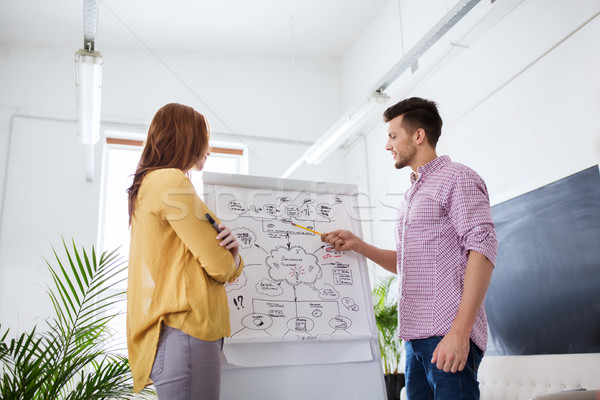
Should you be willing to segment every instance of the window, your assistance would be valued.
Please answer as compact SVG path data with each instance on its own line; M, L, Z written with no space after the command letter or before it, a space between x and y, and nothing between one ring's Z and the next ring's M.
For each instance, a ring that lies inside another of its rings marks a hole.
M111 132L107 131L107 138L102 186L103 190L100 221L99 246L100 251L111 251L117 248L122 261L126 262L129 252L128 199L126 190L131 184L133 176L141 155L143 142L139 134L131 134L125 135L121 132L114 132L114 137L110 137ZM245 150L231 143L215 142L211 141L211 154L203 170L227 173L247 173L247 159ZM110 325L114 332L114 344L121 354L126 354L125 319L126 304L124 300L119 306L118 315L112 320ZM190 177L198 193L202 193L202 173L193 172ZM126 274L116 279L122 281L115 286L115 290L122 291L127 287Z

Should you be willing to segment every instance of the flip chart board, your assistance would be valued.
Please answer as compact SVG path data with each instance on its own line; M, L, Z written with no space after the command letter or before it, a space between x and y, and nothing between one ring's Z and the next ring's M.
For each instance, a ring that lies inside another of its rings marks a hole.
M355 185L335 184L204 172L202 177L205 191L201 195L220 220L238 235L245 266L242 277L226 286L229 304L232 338L226 338L223 350L227 360L223 367L222 396L236 398L252 393L264 400L320 398L336 399L359 398L384 399L386 395L378 346L371 292L365 258L353 252L337 252L320 240L320 233L338 229L347 229L362 237L362 232L357 210L357 189ZM284 383L293 376L293 389Z
M360 224L356 217L356 187L351 185L320 184L312 182L211 173L205 173L203 177L206 201L210 208L238 237L245 266L243 273L235 282L226 285L229 302L232 337L227 340L228 344L255 342L317 342L376 338L370 286L364 258L353 252L338 252L320 240L319 233L339 229L349 229L360 235Z

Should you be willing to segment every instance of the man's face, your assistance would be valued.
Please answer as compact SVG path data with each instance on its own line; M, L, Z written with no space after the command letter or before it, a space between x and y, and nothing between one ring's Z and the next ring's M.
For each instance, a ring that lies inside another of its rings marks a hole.
M386 150L389 150L392 154L395 161L395 167L399 169L410 166L415 162L417 149L413 141L413 134L408 133L402 125L403 114L389 121L388 130L388 140L386 146Z

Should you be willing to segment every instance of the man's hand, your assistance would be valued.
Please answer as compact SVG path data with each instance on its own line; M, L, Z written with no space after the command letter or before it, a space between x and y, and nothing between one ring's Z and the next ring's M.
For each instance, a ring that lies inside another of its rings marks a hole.
M446 372L450 372L454 373L458 371L462 371L465 367L470 349L470 345L469 336L460 335L456 334L451 331L440 342L434 351L431 362L436 364L437 368Z
M337 251L349 251L351 250L358 251L358 246L363 241L351 232L346 230L337 230L330 232L321 234L321 240L328 243Z
M466 268L463 293L457 314L452 324L450 331L442 340L435 349L431 362L437 364L437 368L446 372L462 371L465 367L470 347L469 337L478 311L483 303L487 289L489 285L494 266L484 255L476 251L470 251Z
M331 247L337 251L354 251L366 257L384 268L388 271L393 273L397 273L396 266L396 252L391 250L385 250L378 248L363 241L362 239L351 232L346 230L335 230L335 231L321 234L321 240L328 243Z

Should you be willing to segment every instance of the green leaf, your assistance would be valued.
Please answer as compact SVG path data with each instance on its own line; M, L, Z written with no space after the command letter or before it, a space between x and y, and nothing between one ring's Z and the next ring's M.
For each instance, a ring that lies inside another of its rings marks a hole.
M398 302L397 297L391 292L392 286L396 281L396 275L381 280L372 290L375 315L375 320L378 331L378 339L383 369L386 374L397 373L399 368L400 358L403 350L402 341L398 336L398 316L397 318Z
M77 264L74 264L72 259L69 254L69 260L71 264L72 269L74 270L78 267L80 273L73 274L79 287L81 293L85 292L82 282L82 277L85 277L86 273L85 267L77 251L77 247L73 239L72 243L73 247L73 250L75 257L73 257L77 260Z
M0 399L31 399L36 400L75 399L79 400L90 399L132 398L132 382L127 359L121 356L113 355L106 344L110 336L108 324L117 312L116 306L122 301L123 291L114 291L119 275L126 267L116 250L97 255L93 246L89 252L83 247L79 249L74 240L69 247L63 238L63 247L66 253L64 259L53 249L55 260L54 265L45 260L50 272L52 287L47 290L56 315L46 320L46 328L42 331L35 328L10 340L8 330L0 334Z

